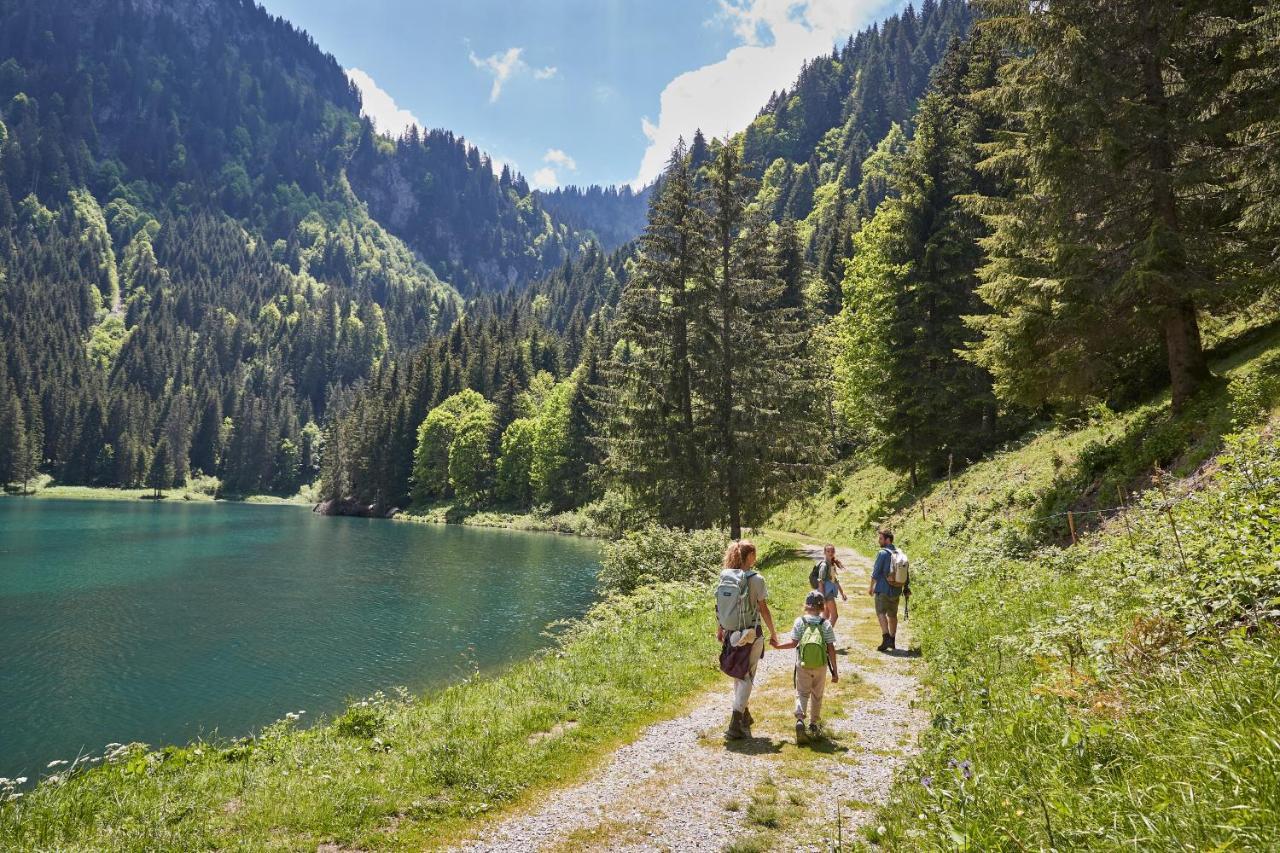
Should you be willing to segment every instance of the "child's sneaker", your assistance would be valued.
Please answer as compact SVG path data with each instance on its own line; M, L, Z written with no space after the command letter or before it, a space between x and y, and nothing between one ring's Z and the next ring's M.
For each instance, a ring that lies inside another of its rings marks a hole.
M796 741L797 745L802 745L807 743L808 739L806 732L804 720L797 720L795 727L796 733Z

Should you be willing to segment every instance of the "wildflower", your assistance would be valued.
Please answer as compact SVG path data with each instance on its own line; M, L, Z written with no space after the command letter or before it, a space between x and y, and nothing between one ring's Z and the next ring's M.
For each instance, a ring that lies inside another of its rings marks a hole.
M923 787L929 790L932 786L933 781L931 776L926 775L922 776L920 781Z
M47 768L52 768L68 764L67 760L54 760L47 763Z
M25 784L28 780L28 778L24 776L21 776L12 781L19 785Z
M962 774L966 780L972 779L973 775L971 764L968 760L963 760L959 766Z

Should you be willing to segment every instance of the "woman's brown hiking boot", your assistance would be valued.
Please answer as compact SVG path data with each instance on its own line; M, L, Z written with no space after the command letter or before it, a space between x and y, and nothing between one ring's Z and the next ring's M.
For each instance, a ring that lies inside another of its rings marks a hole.
M754 724L754 719L748 707L743 710L743 723L749 730Z
M748 733L743 721L743 712L733 711L730 724L725 734L726 739L732 740L741 739L747 737Z

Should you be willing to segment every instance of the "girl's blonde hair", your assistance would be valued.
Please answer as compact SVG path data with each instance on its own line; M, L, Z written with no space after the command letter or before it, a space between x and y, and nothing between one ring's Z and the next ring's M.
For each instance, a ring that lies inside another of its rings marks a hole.
M734 569L742 569L748 556L756 553L756 548L751 541L743 539L736 542L731 542L725 552L723 560L723 568Z

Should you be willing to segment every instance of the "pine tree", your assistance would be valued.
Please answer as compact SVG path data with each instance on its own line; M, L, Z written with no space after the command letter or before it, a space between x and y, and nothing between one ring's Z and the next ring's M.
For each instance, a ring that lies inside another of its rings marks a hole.
M629 343L626 359L615 359L608 369L608 466L610 477L664 522L687 529L698 527L704 518L703 487L707 478L706 460L700 455L695 430L691 374L690 328L699 295L694 288L698 262L705 256L705 214L699 206L683 142L672 153L662 186L652 199L648 226L641 239L634 277L623 292L618 310L616 335Z
M154 490L154 498L158 499L163 497L163 490L172 487L174 480L174 468L173 451L168 438L164 437L157 444L148 470L146 480L147 486Z
M726 521L732 538L740 538L744 522L760 522L818 467L823 457L822 423L800 308L780 304L784 286L774 262L776 250L769 241L767 222L746 212L754 187L743 174L737 145L722 145L710 170L706 204L709 214L707 250L700 287L705 293L696 316L695 386L698 392L703 453L712 463L713 482L717 482L716 500L705 499L706 523Z
M778 275L782 283L782 291L779 301L780 308L801 309L804 305L805 265L802 245L794 219L786 218L778 227L774 260Z
M843 345L839 360L843 410L851 423L876 445L886 466L911 473L913 489L919 474L941 471L953 454L970 459L987 446L994 431L995 402L988 373L959 355L974 337L963 318L978 311L976 271L982 256L977 240L984 235L980 221L962 205L961 197L973 190L976 155L962 116L937 94L926 96L917 114L916 134L896 171L895 197L885 201L856 237L856 252L845 283L848 307L840 317Z
M1256 2L1252 15L1237 25L1234 50L1228 50L1230 78L1226 110L1236 119L1233 138L1239 147L1231 155L1230 170L1234 188L1242 195L1241 225L1247 238L1243 244L1260 250L1254 259L1269 279L1280 272L1280 86L1275 85L1280 76L1280 6L1274 3Z
M23 466L21 461L30 446L27 440L25 421L18 395L10 389L6 394L0 407L0 487L5 487L12 483L21 481L20 472Z
M1077 400L1114 391L1153 350L1163 349L1175 409L1182 409L1210 375L1200 336L1199 313L1230 297L1235 276L1228 253L1239 205L1222 172L1225 119L1217 109L1222 98L1220 43L1232 29L1223 23L1249 6L1247 2L1148 0L1064 0L1045 5L985 0L979 30L1007 43L1009 56L995 85L979 96L1021 120L1021 126L996 138L987 167L1017 175L1016 193L1008 203L993 199L982 207L993 229L981 293L993 312L978 323L984 335L975 358L992 371L1003 398L1034 404L1053 399Z

